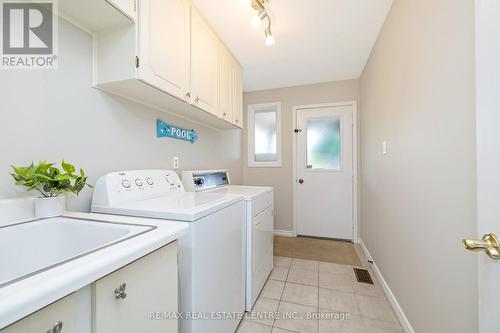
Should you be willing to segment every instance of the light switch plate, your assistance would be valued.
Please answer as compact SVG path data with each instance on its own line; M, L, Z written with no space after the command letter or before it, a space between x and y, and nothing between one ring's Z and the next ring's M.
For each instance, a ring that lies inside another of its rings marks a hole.
M173 168L174 170L178 170L179 168L179 157L173 157Z
M382 144L382 153L383 155L387 154L387 141L383 141Z

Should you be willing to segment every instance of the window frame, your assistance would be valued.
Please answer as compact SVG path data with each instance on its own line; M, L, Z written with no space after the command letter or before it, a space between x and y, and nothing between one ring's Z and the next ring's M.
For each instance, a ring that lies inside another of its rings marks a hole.
M281 102L273 102L269 103L253 104L249 105L247 110L248 114L247 128L248 138L247 144L248 160L248 167L282 167L282 147L281 124ZM268 110L273 109L276 113L276 150L277 156L276 161L255 161L255 113L264 110Z

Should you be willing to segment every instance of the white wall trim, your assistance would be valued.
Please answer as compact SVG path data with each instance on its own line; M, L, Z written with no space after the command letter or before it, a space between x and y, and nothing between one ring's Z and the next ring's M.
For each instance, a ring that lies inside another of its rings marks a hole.
M274 102L270 103L252 104L247 106L247 138L248 136L247 145L247 165L249 168L260 167L282 167L282 129L281 102ZM254 147L255 127L255 113L263 109L274 109L276 112L276 137L277 161L271 162L261 162L255 161Z
M274 230L274 235L278 236L289 237L297 237L296 233L294 231L282 230Z
M353 106L353 177L353 242L358 244L359 236L359 218L358 209L359 205L358 186L358 121L357 119L358 109L356 101L347 101L343 102L303 105L293 106L293 128L297 128L297 110L301 109L324 108L328 107ZM294 137L292 141L293 175L293 211L292 226L294 234L297 235L297 197L296 193L297 187L297 167L296 160L297 136L293 133Z
M371 267L372 267L377 279L380 283L384 292L401 324L403 329L407 333L415 333L415 332L410 323L403 310L399 304L395 296L388 285L379 269L361 238L358 238L361 248L368 260L373 261Z

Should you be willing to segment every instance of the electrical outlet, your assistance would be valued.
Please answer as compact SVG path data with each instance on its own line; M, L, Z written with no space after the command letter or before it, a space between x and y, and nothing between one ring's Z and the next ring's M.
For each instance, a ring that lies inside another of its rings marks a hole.
M178 170L179 168L179 157L173 157L173 168L174 170Z

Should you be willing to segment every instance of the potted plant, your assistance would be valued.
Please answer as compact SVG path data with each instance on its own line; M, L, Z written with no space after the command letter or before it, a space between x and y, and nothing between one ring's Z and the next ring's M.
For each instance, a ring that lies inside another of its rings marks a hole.
M42 196L35 198L35 216L38 218L45 218L59 216L63 214L65 209L65 199L64 192L71 192L78 196L85 186L93 187L87 183L87 178L82 168L78 174L75 173L76 169L73 165L67 163L63 160L61 164L62 170L54 166L54 163L41 162L36 165L33 163L26 167L20 167L12 166L13 173L10 174L14 178L16 185L27 187L27 191L38 191Z

